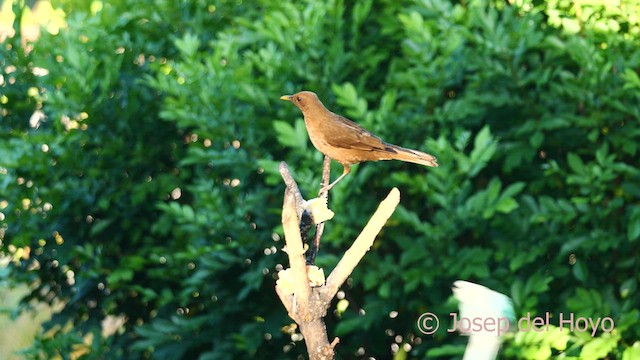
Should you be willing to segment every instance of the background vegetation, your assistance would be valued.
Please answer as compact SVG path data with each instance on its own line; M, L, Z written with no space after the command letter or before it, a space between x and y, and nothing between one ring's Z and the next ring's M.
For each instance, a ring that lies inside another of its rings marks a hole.
M363 164L334 189L329 203L338 216L328 224L318 263L329 272L391 186L400 187L402 204L345 289L348 309L328 316L329 334L341 337L338 353L341 358L446 358L462 354L466 340L442 329L433 336L421 336L414 324L425 310L444 316L456 309L449 286L458 278L478 282L511 296L518 315L551 313L556 326L558 313L615 319L615 332L592 335L569 330L510 334L502 355L509 359L640 358L640 201L638 158L640 139L640 2L495 0L229 1L62 1L52 2L67 15L66 27L55 34L44 32L36 42L24 42L18 25L25 3L14 1L16 35L5 39L0 50L0 250L12 260L2 277L14 284L29 284L31 291L23 300L63 304L23 356L27 358L132 358L181 359L296 358L305 351L274 291L274 274L286 264L279 225L283 187L275 165L286 159L308 198L317 193L322 157L308 142L300 113L278 96L304 89L316 91L328 107L353 119L389 141L437 155L442 166L434 170L397 162Z

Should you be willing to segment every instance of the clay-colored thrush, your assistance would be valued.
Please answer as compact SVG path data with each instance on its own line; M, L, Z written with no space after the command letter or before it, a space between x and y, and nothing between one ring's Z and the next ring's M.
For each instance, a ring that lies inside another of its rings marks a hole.
M302 91L293 95L284 95L279 99L290 101L302 111L307 131L312 143L320 152L343 165L344 169L343 174L332 183L321 190L329 190L350 172L350 166L364 161L399 160L434 167L438 166L436 158L429 154L387 143L347 118L336 114L326 109L315 93L308 91Z

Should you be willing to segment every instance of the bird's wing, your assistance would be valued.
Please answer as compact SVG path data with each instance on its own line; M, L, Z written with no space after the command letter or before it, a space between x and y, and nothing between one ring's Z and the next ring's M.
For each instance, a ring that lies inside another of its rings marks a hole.
M352 149L367 151L379 150L380 151L386 151L396 153L396 151L383 142L380 138L374 135L356 123L346 118L336 114L335 113L333 119L339 121L342 127L335 127L340 129L340 131L333 131L326 139L329 145L339 148Z
M498 320L496 326L486 328L476 329L466 334L471 335L464 355L463 360L495 360L500 346L500 339L504 332L508 331L510 321L515 321L515 317L512 302L507 296L480 285L464 281L457 280L454 284L453 291L455 296L459 301L460 317L470 319L485 319ZM501 321L497 319L507 320L500 325ZM502 333L496 329L501 326Z
M505 317L511 319L515 319L512 302L510 298L500 293L478 284L460 280L454 282L453 292L459 303L461 317L473 318L478 317L494 317L492 318Z

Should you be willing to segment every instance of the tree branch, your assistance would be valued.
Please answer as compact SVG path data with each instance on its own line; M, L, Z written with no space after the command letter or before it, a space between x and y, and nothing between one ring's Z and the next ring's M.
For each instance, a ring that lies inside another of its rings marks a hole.
M380 205L356 240L334 269L326 283L321 269L314 266L306 266L300 224L301 214L305 211L309 212L316 223L320 224L332 217L333 213L326 208L326 193L323 194L324 198L305 201L302 197L295 181L291 176L286 163L281 162L280 171L287 186L284 197L282 219L285 236L286 252L289 258L290 268L280 271L275 290L291 318L298 324L305 341L309 355L311 360L332 360L335 355L334 348L340 340L336 338L329 344L324 318L335 294L365 254L371 247L376 236L395 209L399 202L399 191L395 187ZM324 171L328 183L328 165L331 159L325 158ZM316 231L316 236L321 236L322 229ZM310 283L321 284L312 288Z
M330 300L334 297L340 287L346 280L363 257L373 244L375 238L394 211L398 204L400 199L400 194L398 188L393 188L386 198L381 203L363 230L345 254L327 279L326 290L326 295Z
M287 165L284 161L279 164L279 171L285 183L287 189L290 189L292 192L294 197L294 201L296 208L296 213L298 218L301 218L303 210L302 205L304 201L298 186L296 182L291 175ZM285 195L286 198L286 192Z
M306 269L306 265L304 257L304 249L299 229L299 224L298 209L302 209L301 202L302 198L298 189L297 185L290 175L285 163L281 163L280 170L286 183L288 177L292 182L287 184L284 197L283 206L282 221L285 234L286 252L288 256L293 278L293 293L296 297L298 309L287 309L289 313L301 318L299 320L304 321L308 316L309 311L308 306L311 289Z
M307 259L307 264L311 265L315 264L315 260L316 256L319 251L320 243L321 238L323 234L325 224L326 223L322 222L317 224L313 241ZM331 159L325 154L323 164L323 168L321 184L321 188L326 190L320 192L319 197L328 201L328 192L325 188L330 182L330 171Z

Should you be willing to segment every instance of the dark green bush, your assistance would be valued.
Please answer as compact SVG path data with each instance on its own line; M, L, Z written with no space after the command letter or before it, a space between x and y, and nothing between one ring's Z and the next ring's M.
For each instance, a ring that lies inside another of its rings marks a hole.
M352 118L390 142L436 154L441 165L437 170L396 162L363 164L332 191L330 205L337 215L327 226L318 263L329 272L392 186L401 188L401 205L344 290L350 305L346 312L328 316L329 334L341 337L338 356L351 359L360 347L367 357L390 358L393 343L409 344L397 357L432 358L462 354L466 340L441 328L434 336L421 335L414 324L425 310L445 316L456 309L449 286L457 279L477 281L513 298L517 315L553 313L552 325L560 313L588 317L612 317L617 329L611 333L551 332L510 334L503 353L510 358L633 358L639 355L640 321L639 304L640 172L636 160L640 138L640 27L634 11L640 4L631 0L616 7L595 1L580 5L562 1L377 1L277 2L123 1L104 3L60 2L68 14L68 28L56 36L44 34L27 53L16 36L2 46L0 189L2 251L13 257L11 279L32 284L31 299L64 304L26 355L31 358L67 356L87 341L85 358L295 358L306 350L283 329L292 323L274 293L274 273L285 263L279 220L283 186L277 171L278 161L287 160L307 198L318 190L322 157L308 142L300 113L278 96L304 89L316 91L327 107ZM108 315L126 317L126 323L113 336L103 337L101 323ZM47 116L36 128L28 123L36 109ZM48 69L47 76L33 76L34 67Z

